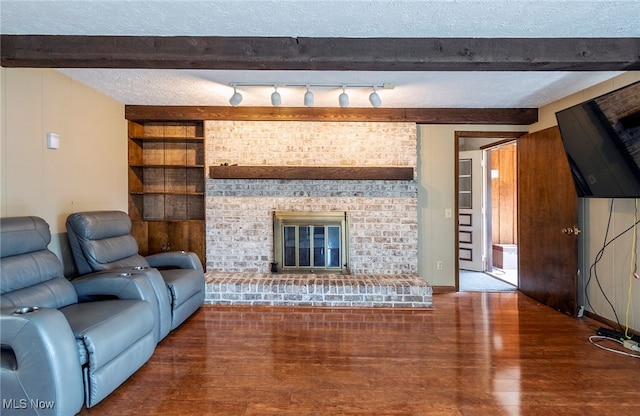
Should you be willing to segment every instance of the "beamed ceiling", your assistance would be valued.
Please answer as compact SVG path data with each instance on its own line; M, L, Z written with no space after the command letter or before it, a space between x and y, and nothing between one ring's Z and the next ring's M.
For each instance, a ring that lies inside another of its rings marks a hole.
M499 1L477 0L419 1L208 1L182 2L134 1L73 1L27 2L1 0L1 64L5 67L53 68L126 104L127 114L160 114L170 111L191 119L196 115L211 118L259 119L346 120L365 117L382 120L408 120L427 123L529 124L537 119L536 108L628 71L640 71L640 1ZM268 100L273 87L240 87L245 100L235 109L227 103L232 92L231 83L308 84L393 84L396 88L378 91L384 105L372 110L367 99L370 89L350 89L351 107L338 109L336 89L316 90L316 107L306 109L301 102L305 87L280 88L284 107L272 108Z

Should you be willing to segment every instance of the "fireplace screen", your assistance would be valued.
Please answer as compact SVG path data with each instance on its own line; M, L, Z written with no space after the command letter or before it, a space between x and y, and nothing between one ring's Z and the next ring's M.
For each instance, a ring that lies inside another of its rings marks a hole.
M346 242L346 213L342 212L315 213L311 212L276 212L274 224L274 254L280 269L284 271L317 272L335 272L346 273L347 266L346 255L347 251Z

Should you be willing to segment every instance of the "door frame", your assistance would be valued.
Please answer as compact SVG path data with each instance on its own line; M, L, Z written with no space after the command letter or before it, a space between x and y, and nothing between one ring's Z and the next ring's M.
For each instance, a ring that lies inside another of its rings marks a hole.
M497 140L494 144L498 144L502 141L506 142L515 141L520 137L529 133L526 131L460 131L456 130L454 133L454 174L454 199L454 212L456 216L454 222L454 256L455 278L455 291L459 293L460 287L459 277L460 275L460 267L458 255L459 251L459 244L458 240L459 226L457 218L459 209L458 196L459 187L457 178L459 174L458 162L459 148L459 142L461 138L468 139L494 138Z
M493 204L492 194L492 182L491 173L492 161L491 152L503 146L513 144L517 146L517 139L505 139L480 147L485 156L484 160L487 165L485 180L485 190L486 194L484 203L488 207L485 214L486 230L485 236L487 249L487 269L493 271L493 238L491 233L493 232L493 212L492 208ZM513 196L514 200L518 199L517 191ZM517 180L517 168L515 174ZM517 222L517 211L516 213L516 224ZM515 157L517 158L517 148Z

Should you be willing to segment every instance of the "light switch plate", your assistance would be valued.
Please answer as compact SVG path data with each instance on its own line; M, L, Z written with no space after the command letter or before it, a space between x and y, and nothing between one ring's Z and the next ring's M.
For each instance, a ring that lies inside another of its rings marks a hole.
M54 133L47 133L47 148L52 149L59 149L60 145L60 139L58 134Z

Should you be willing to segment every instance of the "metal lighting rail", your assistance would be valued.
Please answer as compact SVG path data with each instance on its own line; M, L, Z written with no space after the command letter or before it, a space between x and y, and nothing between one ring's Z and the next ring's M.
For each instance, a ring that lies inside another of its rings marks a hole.
M321 88L343 88L347 89L352 88L364 88L387 89L394 89L396 84L390 83L366 84L355 84L347 83L343 84L333 83L322 84L312 83L289 83L267 82L262 83L242 82L232 82L227 85L234 87L279 87L277 88L296 87Z

